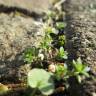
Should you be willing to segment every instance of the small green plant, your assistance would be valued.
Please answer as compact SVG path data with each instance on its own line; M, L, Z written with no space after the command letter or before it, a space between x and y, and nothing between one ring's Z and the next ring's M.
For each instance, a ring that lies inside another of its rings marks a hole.
M54 91L54 84L53 80L51 76L52 76L52 74L48 72L43 69L39 69L35 68L36 69L32 69L28 74L28 84L31 88L35 88L34 89L31 95L31 96L35 96L36 92L36 91L40 90L43 95L49 95L53 93Z
M73 68L74 74L77 78L80 83L82 79L82 76L89 77L88 70L89 72L90 68L84 64L82 62L81 58L78 58L77 61L73 60Z
M44 42L41 42L40 48L44 50L50 50L51 48L52 39L50 35L47 33L46 32L44 40L42 41Z
M49 11L47 15L48 20L50 17L51 19L56 17L56 12L54 11Z
M48 34L53 33L53 28L49 26L48 25L45 29L45 32Z
M56 64L56 69L55 76L57 80L64 79L65 80L69 77L68 74L68 69L66 64L64 64L64 66L58 64L57 66Z
M58 51L56 58L57 59L59 60L68 59L68 55L67 57L68 53L63 49L65 48L61 47L60 48Z
M58 37L58 41L57 41L59 46L64 46L66 41L66 39L65 35L61 35Z
M57 22L56 24L56 28L59 30L64 29L66 25L64 22Z
M31 63L36 60L38 55L39 51L36 47L34 47L26 49L24 53L23 54L24 61L30 64Z

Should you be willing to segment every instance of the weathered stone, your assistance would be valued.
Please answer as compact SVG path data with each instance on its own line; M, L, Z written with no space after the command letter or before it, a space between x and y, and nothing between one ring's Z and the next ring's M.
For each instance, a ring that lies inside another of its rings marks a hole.
M19 73L19 69L22 70L22 68L24 63L20 58L22 54L22 53L26 48L34 46L38 46L42 40L43 36L44 38L43 23L38 21L38 22L34 20L30 17L17 15L13 13L8 14L10 15L4 13L0 13L0 78L8 78L13 76L13 78L18 77L20 72ZM31 69L30 68L30 65L28 70L28 68L26 67L27 69L26 73L25 71L24 73L26 74L29 69ZM23 66L26 66L28 66L26 65Z
M84 0L77 0L79 1L75 0L66 0L64 7L67 12L69 12L69 11L73 13L73 12L78 11L80 12L81 11L85 12L83 11L87 9L88 12L90 9L94 9L96 5L96 0L86 0L88 1Z
M32 12L34 12L38 14L47 13L50 7L51 9L52 5L52 2L55 0L0 0L0 6L2 6L10 8L16 8L23 9L31 13ZM6 10L6 9L5 8L5 10Z
M93 3L96 4L95 0L93 2L90 0L86 3L86 0L83 0L83 3L80 4L81 8L85 3L85 7L82 11L80 10L79 12L78 7L80 1L81 3L81 0L67 0L67 2L66 6L65 10L68 9L66 13L68 18L67 19L68 24L66 32L67 40L68 40L67 45L70 57L70 58L74 59L78 57L81 57L85 63L89 65L91 68L91 70L95 75L96 71L96 11L93 11L93 9L89 8L89 11L86 6L90 5L90 1L93 5ZM71 8L68 7L71 6L75 6ZM73 8L76 6L77 10ZM71 2L68 3L68 1L69 1Z
M65 4L64 5L64 9L66 12L67 25L66 29L67 45L66 43L67 50L69 54L69 60L72 61L73 59L77 59L80 56L83 61L83 63L87 64L91 69L92 74L93 72L93 76L96 76L96 6L96 0L66 0ZM70 96L94 96L91 94L96 93L96 79L93 80L85 80L85 84L84 82L82 85L75 82L71 80L70 87L71 87L69 91L70 91ZM75 92L77 93L74 93Z

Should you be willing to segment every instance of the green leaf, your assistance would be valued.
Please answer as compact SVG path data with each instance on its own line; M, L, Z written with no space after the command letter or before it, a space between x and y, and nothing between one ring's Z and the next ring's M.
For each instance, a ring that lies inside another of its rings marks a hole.
M56 25L57 29L64 29L66 25L66 23L62 22L57 22Z
M78 58L77 61L73 60L73 62L74 68L73 66L74 70L73 68L74 76L76 76L80 84L81 80L81 77L79 76L84 76L89 77L88 71L91 69L87 66L83 64L82 63L81 58Z
M77 75L77 79L80 84L82 80L80 75Z
M83 71L81 72L84 76L89 77L89 74L86 72Z
M80 57L77 59L77 63L82 65L82 61Z
M73 64L76 71L81 72L82 72L83 68L83 66L82 62L80 58L78 58L77 61L73 60Z
M76 66L76 62L77 61L73 60L73 65Z
M47 31L47 34L53 33L53 31L52 26L51 28L50 26L46 28L45 31L46 33Z
M64 53L64 48L62 47L60 47L60 54L63 55Z
M47 95L52 94L54 91L54 86L52 82L54 81L50 80L46 83L47 82L43 83L40 87L39 85L39 90L40 90L42 94Z
M63 57L63 59L68 59L67 52L65 50Z
M65 65L63 66L62 65L56 65L56 72L55 72L55 76L57 80L60 80L61 78L64 78L64 79L69 76L67 76L68 74L67 73L68 73L68 69L67 69L67 66ZM62 77L62 76L64 76ZM64 78L65 77L65 78Z
M78 64L77 63L76 68L78 72L82 72L83 68L82 64Z
M47 13L48 18L52 18L56 17L56 12L50 11L49 10L48 15Z
M66 38L65 35L60 35L58 38L58 45L60 46L64 46L65 42L66 42Z
M36 68L32 70L28 73L28 85L33 88L37 88L43 93L41 94L48 95L52 93L53 93L54 89L54 85L53 80L51 77L52 75L48 72L42 69L38 69Z
M60 48L57 55L57 59L67 59L68 58L67 54L68 54L66 51L65 52L63 47L60 47Z
M23 54L24 61L30 63L31 63L35 60L37 55L38 55L39 51L36 47L31 47L33 48L27 48Z

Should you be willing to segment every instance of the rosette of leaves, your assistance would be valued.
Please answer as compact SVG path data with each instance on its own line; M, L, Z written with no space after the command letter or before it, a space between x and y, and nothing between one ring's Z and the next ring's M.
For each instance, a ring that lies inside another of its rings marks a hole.
M63 60L68 59L68 58L67 54L68 55L67 51L65 51L63 47L60 47L60 48L57 53L56 59L59 60Z
M73 68L74 74L77 78L80 83L81 83L82 77L82 76L89 77L89 74L88 73L90 69L87 65L83 64L81 58L78 58L77 61L73 60L73 66L74 70Z
M48 72L43 69L36 69L36 68L32 70L28 73L28 85L32 88L34 88L35 92L33 91L31 96L34 96L36 91L39 90L40 90L43 95L49 95L53 93L54 91L54 84L53 80L51 76L52 76L52 74Z
M58 65L60 64L56 65L56 67L55 78L58 80L64 79L65 80L69 77L68 74L68 68L66 64L62 65Z
M24 61L30 64L31 63L36 60L37 60L37 58L39 51L36 47L31 47L33 48L27 48L23 54Z

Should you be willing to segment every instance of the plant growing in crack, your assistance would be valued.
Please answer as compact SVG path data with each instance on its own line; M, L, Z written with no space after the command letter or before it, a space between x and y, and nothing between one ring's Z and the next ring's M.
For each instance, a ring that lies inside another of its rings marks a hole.
M60 47L60 48L57 53L56 59L59 60L63 60L68 59L68 58L67 54L68 55L67 51L65 51L63 47Z
M46 50L46 51L51 49L51 44L52 40L51 36L46 34L45 38L44 38L43 42L41 42L40 48L44 50Z
M73 72L77 79L79 83L81 83L82 77L82 76L89 77L88 71L89 73L90 69L87 65L83 64L81 58L78 58L77 61L73 60Z
M57 42L59 46L64 46L66 42L66 36L65 35L61 35L58 37L58 41Z
M67 23L61 22L57 22L56 24L56 28L59 30L61 30L65 28L66 24Z
M58 64L57 66L56 64L56 69L55 74L54 74L56 79L59 80L63 79L63 80L67 81L65 80L69 78L68 73L69 69L68 71L68 68L66 64L62 65Z
M44 56L44 60L45 58L47 60L49 56L48 56L50 53L52 49L52 44L51 44L53 40L52 39L49 33L46 33L44 38L43 43L42 41L39 47L41 49Z
M29 64L36 60L37 60L37 58L39 51L36 47L31 47L33 48L27 48L23 54L24 61L28 63Z

